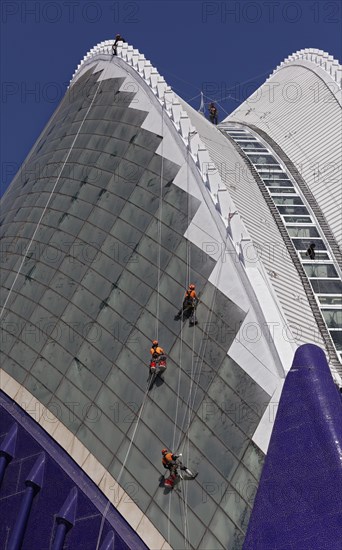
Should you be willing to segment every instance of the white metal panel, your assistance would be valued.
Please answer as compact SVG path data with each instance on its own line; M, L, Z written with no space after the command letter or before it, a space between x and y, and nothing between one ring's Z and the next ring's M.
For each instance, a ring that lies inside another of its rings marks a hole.
M297 168L318 202L335 237L340 246L342 241L342 186L341 182L342 150L342 130L341 109L336 82L326 84L320 75L307 65L301 65L297 59L296 62L285 64L273 74L271 78L232 114L225 120L253 124L265 132L281 147Z
M184 102L182 102L183 107L187 112L209 152L211 158L218 168L222 179L232 198L247 231L241 237L251 238L258 252L258 258L269 275L267 284L271 285L280 303L283 317L283 326L276 328L282 331L284 340L292 338L291 333L293 333L294 345L313 342L325 347L298 274L287 251L279 231L255 180L228 139L214 126L209 123L203 116L195 111Z

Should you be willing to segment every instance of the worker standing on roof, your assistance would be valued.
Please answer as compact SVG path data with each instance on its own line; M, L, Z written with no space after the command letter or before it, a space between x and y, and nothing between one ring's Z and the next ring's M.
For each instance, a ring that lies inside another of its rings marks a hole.
M113 45L112 44L112 49L113 55L117 55L117 48L118 42L125 42L125 39L119 34L117 34L115 38L115 41Z
M196 315L196 308L199 300L198 299L195 288L195 284L190 284L188 288L185 293L183 301L182 307L175 317L175 320L183 319L184 315L185 315L189 318L189 322L190 326L197 324Z
M218 124L218 111L214 103L212 101L209 106L209 116L210 122L211 122L216 125Z

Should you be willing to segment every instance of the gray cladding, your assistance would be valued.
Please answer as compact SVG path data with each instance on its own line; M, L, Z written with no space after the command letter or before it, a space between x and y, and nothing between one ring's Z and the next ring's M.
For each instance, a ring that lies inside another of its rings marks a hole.
M168 368L164 378L149 392L136 436L121 479L124 489L167 539L170 531L172 548L184 548L183 493L172 495L170 518L167 513L169 499L160 486L161 450L165 446L179 450L180 446L189 465L200 472L198 478L180 489L187 490L189 539L193 548L241 548L263 460L262 454L250 439L270 399L227 354L246 313L207 282L215 262L183 236L200 203L172 183L180 167L165 158L163 162L164 177L161 182L162 159L156 152L162 138L140 127L148 114L134 108L133 93L120 91L124 78L104 80L72 150L7 303L1 326L2 367L56 415L115 477L121 469L146 390L150 342L155 336L156 316L159 311L159 341L168 354ZM60 170L96 90L98 76L88 71L70 89L3 200L1 263L3 277L2 305L7 296ZM196 284L202 300L198 308L199 325L192 329L173 320L181 304L188 277ZM162 213L160 221L160 188L162 192Z

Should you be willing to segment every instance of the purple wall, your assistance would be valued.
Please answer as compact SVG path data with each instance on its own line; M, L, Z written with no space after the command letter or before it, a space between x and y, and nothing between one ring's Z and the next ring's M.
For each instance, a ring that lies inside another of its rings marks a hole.
M342 550L342 404L340 395L334 383L323 351L315 345L307 344L300 347L296 352L292 367L285 382L272 435L244 545L244 550Z
M42 488L34 499L21 550L39 550L50 549L56 526L54 517L60 510L69 493L74 486L78 489L78 496L75 525L68 533L64 549L95 550L103 512L108 501L89 478L49 435L30 417L2 392L0 392L0 447L12 425L18 424L18 434L14 458L8 464L0 490L1 521L0 526L0 548L5 550L16 522L19 509L25 489L25 480L40 454L45 452L46 462ZM106 519L101 539L101 544L109 532L115 531L115 549L122 550L135 549L146 550L146 546L118 512L111 506Z

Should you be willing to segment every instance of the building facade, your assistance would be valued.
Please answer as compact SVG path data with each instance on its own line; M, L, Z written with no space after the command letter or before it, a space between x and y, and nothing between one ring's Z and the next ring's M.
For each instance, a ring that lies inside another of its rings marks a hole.
M1 334L1 388L4 393L29 414L92 480L80 488L88 499L96 485L108 500L97 507L103 519L99 527L99 544L116 526L106 520L118 511L149 548L242 548L285 377L298 345L313 341L325 350L335 381L339 383L340 361L338 293L341 283L335 205L323 205L312 188L321 212L314 214L303 190L312 185L294 175L296 160L272 133L266 136L254 121L248 128L236 112L216 128L175 95L148 60L125 42L113 57L110 40L91 49L78 68L65 95L1 202L2 273ZM200 474L169 495L162 486L161 448L182 452L184 461ZM197 310L198 325L193 327L174 319L189 283L195 283L200 300ZM155 338L166 351L168 368L164 376L151 389L148 382L149 347ZM316 242L318 264L313 264L304 255L308 240ZM2 528L2 538L13 529L10 517ZM14 457L7 468L16 466Z

